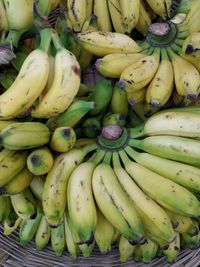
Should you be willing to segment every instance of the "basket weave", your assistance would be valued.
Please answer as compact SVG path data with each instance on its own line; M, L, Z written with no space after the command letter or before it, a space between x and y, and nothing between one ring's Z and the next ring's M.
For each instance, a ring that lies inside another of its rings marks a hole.
M200 247L194 250L186 249L182 250L175 263L171 264L167 264L164 257L157 258L150 264L144 264L140 262L135 262L131 259L125 263L120 263L118 250L114 247L109 253L103 254L99 252L98 248L95 248L93 252L91 257L85 258L83 256L79 256L78 260L73 260L65 250L61 257L55 256L50 246L42 251L36 251L33 240L25 247L20 246L19 241L18 234L18 230L6 237L3 233L2 226L0 226L0 267L67 267L154 267L195 267L200 266Z

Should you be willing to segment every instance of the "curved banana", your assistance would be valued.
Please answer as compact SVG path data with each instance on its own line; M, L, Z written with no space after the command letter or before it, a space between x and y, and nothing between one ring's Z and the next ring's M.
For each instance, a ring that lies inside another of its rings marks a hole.
M147 88L145 87L143 88L142 88L139 90L127 92L126 91L128 103L130 104L133 109L133 106L139 103L143 103L145 100Z
M119 33L114 32L92 31L88 31L86 32L77 34L77 40L80 45L85 49L94 55L102 57L103 56L114 53L137 53L143 50L142 49L133 39L132 39L126 35Z
M150 11L148 9L147 4L144 0L140 0L140 5L139 18L136 25L135 26L136 30L140 32L142 35L146 36L148 31L148 27L151 25L152 21Z
M0 97L0 119L8 119L13 118L18 115L30 108L35 101L39 96L44 89L48 78L49 70L49 61L48 56L46 52L48 49L51 40L51 36L50 29L44 29L40 31L41 38L41 42L40 46L29 54L24 62L16 79L9 89L6 90Z
M108 1L108 6L111 19L113 26L115 30L115 32L124 33L124 30L122 18L122 12L120 4L120 0L108 0L107 3Z
M106 0L94 0L93 9L94 14L97 18L98 25L98 29L101 31L111 32L112 30L110 18L108 6L108 1Z
M118 84L119 83L116 83L113 89L113 92L110 105L113 113L118 113L122 114L126 117L128 114L128 103L127 99L126 92L119 87Z
M73 27L74 31L79 32L80 32L84 23L86 19L87 12L86 9L87 7L86 0L68 0L67 3L67 11L68 15Z
M41 201L42 200L42 196L44 188L44 178L43 180L42 176L34 176L30 184L30 188L34 196Z
M37 230L37 231L35 235L35 244L36 250L43 250L48 244L50 239L51 233L51 229L47 222L46 218L44 214L43 213Z
M154 12L165 19L169 18L170 17L172 2L172 0L165 0L167 1L159 0L146 0L149 5L153 10Z
M200 60L200 32L193 32L195 33L191 33L183 42L182 47L182 53L184 54L193 56L195 60Z
M131 244L124 236L120 235L119 242L118 246L119 246L120 262L126 262L129 258L129 257L133 255L135 248L136 250L136 245L131 245Z
M64 221L62 221L57 227L53 228L51 228L51 246L56 256L61 256L65 248L65 236Z

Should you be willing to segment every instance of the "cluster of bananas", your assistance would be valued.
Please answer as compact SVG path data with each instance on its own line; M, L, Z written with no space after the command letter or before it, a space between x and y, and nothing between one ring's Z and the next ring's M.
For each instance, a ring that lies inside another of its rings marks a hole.
M200 212L199 194L200 190L200 132L199 128L200 120L200 107L186 107L184 108L173 108L156 113L137 127L127 128L116 125L108 125L103 127L96 140L84 138L76 140L74 129L67 127L57 127L53 134L43 122L11 122L1 121L0 143L2 147L0 154L0 219L3 224L4 234L8 235L18 228L20 244L26 246L34 237L36 250L42 250L50 243L56 255L62 255L66 247L72 258L77 258L80 253L89 258L96 244L101 252L110 251L114 245L118 247L121 261L127 261L131 256L136 260L141 260L146 263L151 261L158 256L165 255L168 262L173 262L179 254L181 249L186 247L195 248L199 244L200 238L199 218Z

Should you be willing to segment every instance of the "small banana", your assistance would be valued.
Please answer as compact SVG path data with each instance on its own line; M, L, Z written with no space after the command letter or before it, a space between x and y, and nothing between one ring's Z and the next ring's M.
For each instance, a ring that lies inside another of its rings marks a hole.
M92 31L88 31L86 32L77 34L77 40L80 45L85 49L94 55L102 57L103 56L114 53L137 53L142 51L142 47L141 47L132 39L126 35L119 33L114 32Z
M120 235L119 242L118 246L119 246L120 261L123 262L129 261L128 260L130 256L131 257L133 255L135 248L136 250L136 245L132 245L124 236Z
M106 0L94 0L93 8L94 10L94 14L97 18L98 24L98 29L101 31L111 32L112 30L110 18L108 6L108 1Z
M35 149L28 155L27 160L27 166L30 172L35 175L42 175L47 173L50 171L53 164L53 157L51 152L49 148L47 147L40 147L42 148Z
M6 148L12 150L21 150L33 148L44 145L48 143L50 138L50 132L47 126L44 124L40 122L17 122L11 124L5 128L4 129L0 134L0 144L4 146Z
M68 15L73 27L74 31L79 32L80 32L84 23L86 19L87 13L87 7L86 0L68 0L67 3L67 9Z
M56 256L61 256L65 248L65 234L64 221L62 221L60 225L59 225L55 228L51 228L51 246Z
M35 235L35 244L36 250L43 250L48 244L50 239L51 233L51 229L47 222L46 218L44 214L43 213L37 230L37 231Z
M109 113L106 113L103 119L102 125L104 126L113 125L125 126L126 122L126 119L124 115L125 114L115 113L107 112Z

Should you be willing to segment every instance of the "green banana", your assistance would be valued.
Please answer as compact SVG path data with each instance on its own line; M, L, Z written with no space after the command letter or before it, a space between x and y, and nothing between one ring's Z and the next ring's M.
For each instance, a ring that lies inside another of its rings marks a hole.
M156 256L156 255L158 248L158 244L149 238L147 238L144 244L141 244L140 246L142 253L142 261L145 263L150 263Z
M73 148L76 142L76 135L74 130L70 127L58 127L53 133L51 137L50 142L49 144L52 150L59 152L67 152Z
M11 205L10 198L7 196L0 196L0 222L4 221L7 217L8 217L12 207Z
M10 196L11 201L13 208L18 216L23 219L34 219L36 216L36 204L33 196L31 192L27 187L24 191L19 193L15 195Z
M44 190L42 200L44 212L48 222L50 225L55 226L59 225L64 213L66 207L67 199L67 188L68 180L70 176L73 171L83 160L87 153L96 149L96 144L90 146L86 146L81 149L73 149L69 152L60 154L55 160L52 168L50 172L49 172L45 181Z
M189 189L189 190L193 190L199 192L200 190L200 179L199 181L200 173L200 169L191 165L172 160L163 158L147 153L142 152L138 152L129 146L128 145L125 149L126 153L133 159L138 163L147 168L158 174L175 182Z
M128 112L128 106L127 95L125 91L118 86L118 83L116 83L113 89L113 92L111 100L111 104L110 104L112 112L115 113L119 113L125 115L123 116L127 116Z
M52 118L47 121L47 125L51 131L54 131L56 128L64 126L67 127L72 127L78 123L82 118L87 113L91 110L94 109L95 105L96 105L94 101L83 101L79 100L74 102L73 102L67 110L58 116L54 118Z
M136 250L136 245L132 245L125 237L121 235L119 239L119 245L118 243L119 248L120 260L120 262L124 262L128 261L129 257L131 257L133 255L135 248Z
M0 187L2 187L5 185L14 178L14 176L22 170L25 166L26 165L27 151L21 150L23 151L17 151L13 150L3 149L4 150L0 151L0 174L1 172L0 181Z
M153 172L139 164L134 162L130 160L124 151L120 151L119 153L124 165L126 170L137 184L152 198L162 206L172 211L188 216L195 217L199 217L200 211L200 207L199 202L195 196L189 191L185 188Z
M56 256L61 256L65 248L65 237L64 220L62 223L55 228L51 228L51 246Z
M103 114L98 115L94 117L87 118L83 123L81 127L83 132L83 135L90 138L94 138L98 136L100 132L102 127L101 123L101 119L102 115Z
M181 234L182 237L186 246L192 249L196 248L198 246L200 239L200 233L199 226L197 222L198 221L194 221L194 222L196 226L196 233L194 234L187 233Z
M47 147L41 147L36 149L35 149L28 155L27 160L27 166L30 172L35 175L43 175L47 173L51 170L53 163L53 157L51 152L49 148Z
M11 124L2 131L1 130L0 137L0 144L6 148L8 149L15 150L19 150L28 149L44 145L48 143L49 141L50 136L50 132L46 125L42 123L38 122L17 122Z
M125 126L126 122L126 120L124 114L117 113L113 113L109 112L107 113L106 113L103 119L103 126L114 125Z
M200 141L198 140L187 138L167 135L163 136L151 136L140 140L134 139L129 140L129 145L147 152L151 154L165 158L170 159L197 166L200 166Z
M34 176L31 182L30 187L31 190L34 196L41 201L42 200L42 196L44 188L44 184L45 182L43 178L41 177L43 176Z
M27 219L23 219L20 225L19 234L19 239L20 245L25 246L31 241L36 233L37 230L42 216L42 211L40 207L38 207L37 210L37 215L34 219L30 219L26 220Z
M42 250L46 247L49 242L51 234L51 229L48 224L46 218L44 214L43 214L40 221L37 231L35 235L35 245L37 250Z

